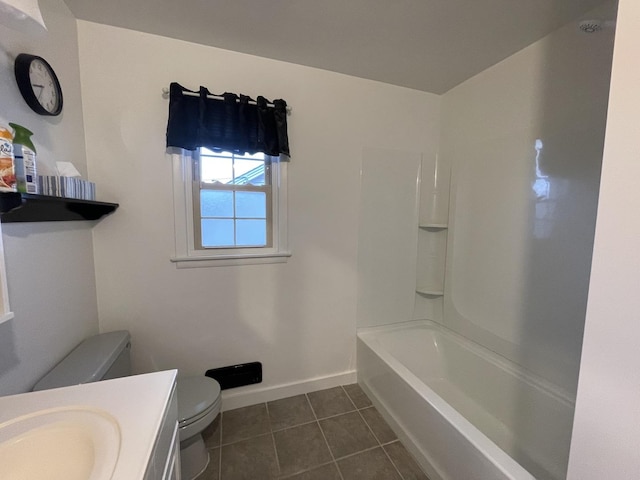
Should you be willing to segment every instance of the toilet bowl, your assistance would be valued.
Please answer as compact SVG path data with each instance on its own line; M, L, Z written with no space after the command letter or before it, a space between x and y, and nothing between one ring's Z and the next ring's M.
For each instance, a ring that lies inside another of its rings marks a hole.
M192 480L202 473L206 468L209 462L209 456L202 435L202 431L213 422L219 413L221 404L220 387L217 381L205 376L178 379L177 386L178 408L178 421L180 444L181 470L181 479L186 480Z
M117 331L92 336L82 342L34 386L34 391L93 382L131 375L130 352L131 345L129 331ZM181 476L182 480L193 480L207 468L209 458L201 432L212 422L220 412L221 402L220 387L217 381L205 376L179 378L177 382L178 418L180 445Z

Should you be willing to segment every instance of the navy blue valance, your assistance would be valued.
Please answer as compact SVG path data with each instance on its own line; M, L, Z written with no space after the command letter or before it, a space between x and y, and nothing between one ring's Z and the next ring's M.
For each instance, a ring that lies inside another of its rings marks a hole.
M197 92L189 90L174 82L170 86L169 115L167 129L167 147L177 147L189 150L195 150L200 147L242 154L254 154L260 152L273 156L285 155L290 156L287 130L287 103L280 99L270 102L260 95L255 102L249 96L227 93L212 98L212 94L203 86Z

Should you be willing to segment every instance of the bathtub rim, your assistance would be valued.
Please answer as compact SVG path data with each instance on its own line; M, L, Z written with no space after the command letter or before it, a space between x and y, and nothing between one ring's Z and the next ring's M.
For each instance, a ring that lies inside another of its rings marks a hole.
M388 325L357 328L357 337L363 340L367 345L371 344L367 339L375 334L392 332L398 330L404 330L408 328L420 327L434 330L453 339L458 344L501 369L513 375L530 386L541 390L556 400L571 408L575 408L575 398L566 390L507 358L465 337L437 322L429 320L411 320L413 321L401 322Z

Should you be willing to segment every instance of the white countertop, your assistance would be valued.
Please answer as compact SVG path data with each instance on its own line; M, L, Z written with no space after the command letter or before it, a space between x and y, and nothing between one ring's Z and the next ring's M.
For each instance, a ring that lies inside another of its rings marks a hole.
M0 428L10 420L42 410L63 407L93 408L105 411L116 419L120 427L121 439L119 457L111 480L134 480L143 479L175 382L177 370L169 370L153 373L133 376L74 386L0 397Z

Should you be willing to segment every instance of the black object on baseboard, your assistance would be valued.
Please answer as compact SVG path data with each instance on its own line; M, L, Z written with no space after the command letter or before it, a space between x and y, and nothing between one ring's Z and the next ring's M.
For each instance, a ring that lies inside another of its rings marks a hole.
M261 362L250 362L252 363L240 364L208 370L205 375L218 381L222 390L258 383L262 383L262 366Z

